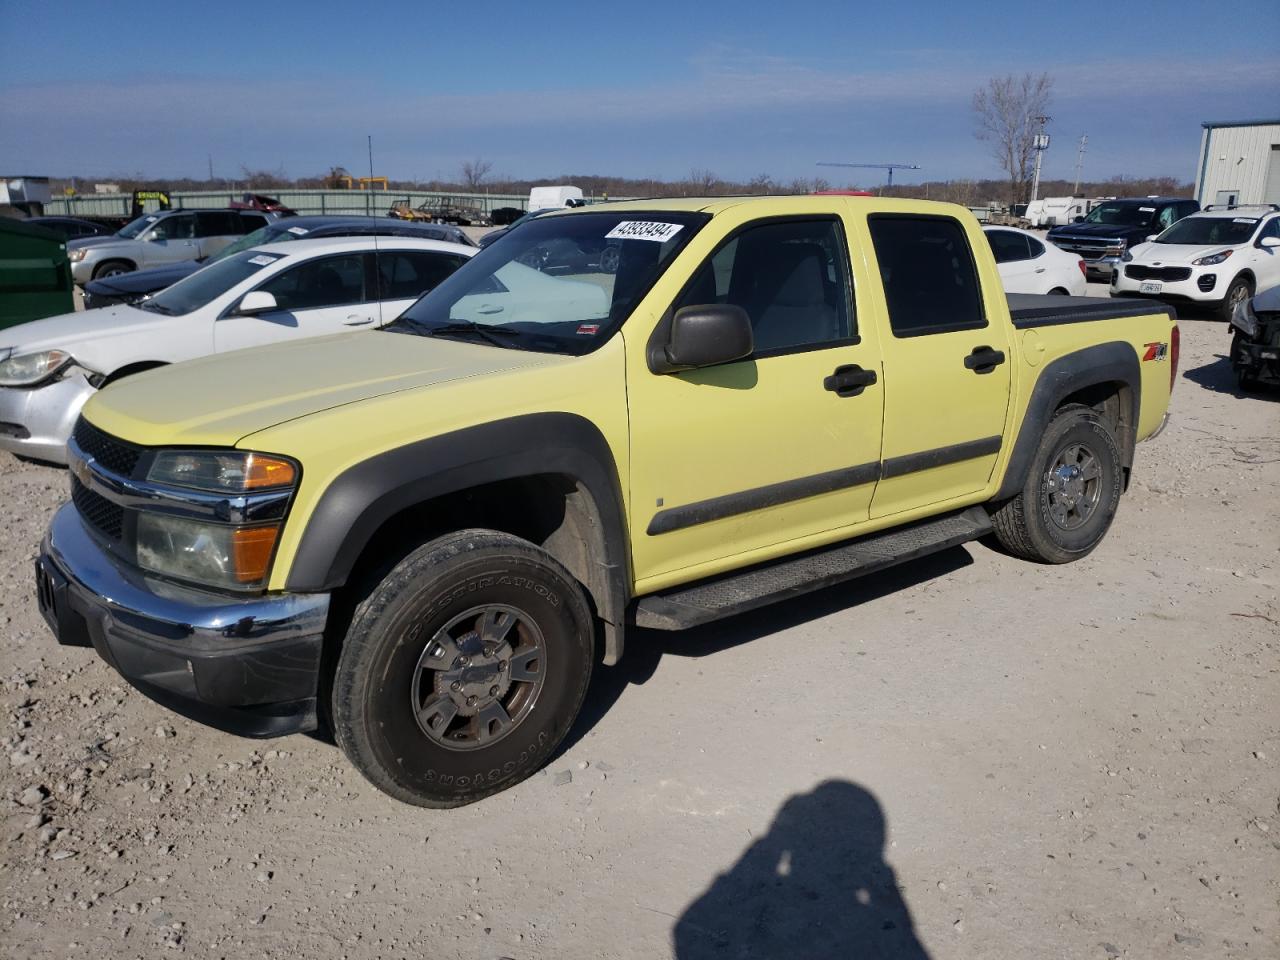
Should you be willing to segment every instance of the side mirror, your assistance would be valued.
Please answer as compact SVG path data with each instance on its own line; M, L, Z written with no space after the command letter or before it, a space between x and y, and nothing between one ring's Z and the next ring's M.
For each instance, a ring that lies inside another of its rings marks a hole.
M1085 221L1085 216L1079 215L1073 218L1073 223L1080 223Z
M260 290L255 290L244 295L236 311L237 315L252 316L278 309L277 301L273 294Z
M1145 241L1148 242L1152 242L1157 238L1158 234L1152 234L1146 236Z
M743 359L753 353L754 341L750 319L745 310L735 305L710 304L684 307L677 311L672 320L670 338L663 352L666 363L662 373L707 367Z
M144 239L150 242L158 242L163 241L166 239L164 231L160 228L156 228L146 235Z
M1259 241L1259 245L1261 248L1274 249L1280 246L1280 238L1269 236L1263 238Z

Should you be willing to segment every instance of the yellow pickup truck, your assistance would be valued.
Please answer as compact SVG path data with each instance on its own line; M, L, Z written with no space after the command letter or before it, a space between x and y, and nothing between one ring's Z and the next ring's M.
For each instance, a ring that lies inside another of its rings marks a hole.
M1170 309L1152 302L1005 296L986 240L967 210L940 203L857 197L777 197L625 202L544 216L511 232L381 329L219 356L144 373L103 390L86 406L69 445L71 501L56 514L36 565L39 604L60 643L90 645L140 691L186 715L246 736L273 736L327 725L354 765L376 786L407 803L454 807L514 785L546 763L577 717L596 663L616 664L633 627L674 630L726 617L983 536L1032 561L1062 563L1087 555L1105 536L1133 467L1136 445L1162 428L1176 371L1179 334Z

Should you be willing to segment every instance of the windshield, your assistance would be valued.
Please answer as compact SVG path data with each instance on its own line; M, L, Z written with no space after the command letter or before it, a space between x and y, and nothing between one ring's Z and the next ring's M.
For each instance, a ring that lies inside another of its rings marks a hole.
M134 239L146 229L157 221L159 217L153 214L149 214L138 217L117 231L116 236L128 239Z
M281 254L243 252L237 255L206 266L150 298L138 304L139 308L167 315L182 315L200 309L249 277L280 259Z
M1087 223L1115 225L1130 227L1142 227L1150 225L1157 212L1156 206L1118 203L1103 203L1092 210L1083 221Z
M306 228L298 227L289 228L280 224L269 224L242 237L206 260L206 264L211 264L225 259L230 256L265 244L285 242L299 239L309 232Z
M1233 245L1245 243L1250 239L1259 222L1257 218L1189 217L1174 224L1156 238L1155 242L1163 244L1202 245Z
M505 347L580 355L606 342L684 246L709 218L706 214L686 212L627 212L558 215L535 218L483 250L384 329L399 333L454 337Z

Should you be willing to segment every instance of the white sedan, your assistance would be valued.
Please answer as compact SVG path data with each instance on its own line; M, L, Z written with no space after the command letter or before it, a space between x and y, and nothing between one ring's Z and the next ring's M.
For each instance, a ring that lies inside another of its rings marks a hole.
M988 226L983 228L997 262L997 268L1006 293L1084 296L1086 292L1085 262L1076 255L1068 253L1027 231L1003 226Z
M474 255L477 249L447 242L398 237L336 237L261 246L215 262L135 306L113 306L47 318L0 331L0 449L41 460L66 463L65 445L82 405L97 390L121 378L158 366L273 342L384 326Z

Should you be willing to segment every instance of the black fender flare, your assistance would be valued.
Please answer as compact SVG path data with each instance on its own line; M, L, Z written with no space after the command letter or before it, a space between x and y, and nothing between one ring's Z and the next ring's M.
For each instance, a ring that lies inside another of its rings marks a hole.
M342 586L374 533L392 516L417 504L491 482L552 474L573 478L593 500L601 525L597 545L603 555L596 559L604 574L595 589L586 584L603 621L620 627L630 595L630 563L621 487L611 449L596 425L581 416L565 413L540 413L508 418L421 440L376 455L342 472L325 489L308 519L285 584L290 592L321 592Z
M1129 388L1130 409L1124 412L1127 423L1136 431L1141 403L1141 375L1139 358L1131 343L1116 341L1091 346L1058 358L1045 366L1036 381L1000 487L992 499L998 501L1010 499L1020 491L1036 450L1054 412L1067 396L1089 387L1118 381ZM1131 466L1134 442L1133 436L1120 439L1126 466Z

